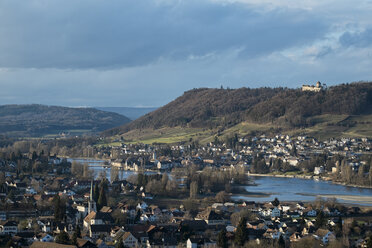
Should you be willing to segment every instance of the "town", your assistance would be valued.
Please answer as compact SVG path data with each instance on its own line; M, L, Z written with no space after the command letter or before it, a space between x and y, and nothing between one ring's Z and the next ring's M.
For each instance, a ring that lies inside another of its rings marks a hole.
M267 174L281 176L307 178L311 180L330 180L339 183L372 186L371 167L371 140L346 138L321 142L306 136L291 137L287 135L240 137L236 135L223 141L217 139L203 147L195 142L188 145L134 145L122 143L118 146L86 146L81 152L81 157L100 159L104 162L98 174L88 164L50 154L46 145L39 144L39 149L27 152L27 146L23 142L23 149L18 142L1 149L0 228L2 246L13 247L221 247L233 246L240 247L299 247L305 245L341 247L342 245L356 247L371 247L372 219L372 209L366 206L340 204L335 198L328 199L318 198L310 202L282 201L276 198L269 202L249 201L232 198L235 193L247 193L238 186L251 183L247 175ZM133 171L131 175L124 179L122 174ZM110 169L109 176L105 169Z

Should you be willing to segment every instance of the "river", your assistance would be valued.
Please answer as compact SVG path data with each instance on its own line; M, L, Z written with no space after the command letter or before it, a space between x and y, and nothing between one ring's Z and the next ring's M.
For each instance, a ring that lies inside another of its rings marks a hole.
M318 181L306 179L296 178L268 177L253 176L251 177L256 185L242 186L250 193L245 195L234 195L232 198L236 200L241 199L248 201L258 201L262 202L271 201L276 197L281 201L313 201L319 196L325 198L336 198L338 202L352 204L357 204L367 206L372 206L372 189L354 187L341 185L326 181ZM88 163L94 171L97 178L105 170L107 179L110 179L110 168L105 168L101 166L106 162L102 160L70 159L68 161L76 161L82 163ZM137 173L133 171L119 171L119 179L125 179ZM155 172L148 172L152 174Z
M261 176L256 177L252 177L255 184L256 185L244 186L245 188L252 196L247 195L243 196L234 196L235 199L243 199L249 201L271 201L276 197L282 201L312 201L316 199L316 197L331 198L336 198L338 202L353 204L358 204L368 206L372 206L372 189L348 186L337 184L327 181L318 181L309 179Z
M86 163L89 165L90 169L94 171L94 175L96 179L97 178L103 173L105 174L107 179L110 180L111 168L108 168L104 166L108 162L104 160L92 159L80 159L68 158L67 161L70 162L76 161L76 162L84 164ZM119 179L122 180L126 179L130 176L138 173L134 171L128 171L120 170L119 173ZM146 171L145 174L150 175L156 174L156 172L154 172Z

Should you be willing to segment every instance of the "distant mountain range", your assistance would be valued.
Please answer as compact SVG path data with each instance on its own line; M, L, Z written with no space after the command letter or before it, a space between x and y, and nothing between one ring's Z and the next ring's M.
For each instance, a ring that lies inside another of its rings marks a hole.
M57 135L63 132L65 133L76 134L95 133L128 123L130 119L120 114L98 110L93 108L73 108L53 106L37 105L4 105L0 107L0 133L8 136L29 137L33 137L49 135Z
M112 112L120 114L129 118L132 120L134 120L144 115L157 109L158 108L150 107L93 107L96 109L108 112Z
M319 123L320 119L314 117L327 115L344 116L367 115L372 114L372 83L355 83L333 86L319 92L302 91L301 89L277 88L262 88L252 89L248 88L230 89L219 89L203 88L190 90L170 103L123 126L106 131L105 134L109 136L128 133L134 130L172 128L176 127L189 128L217 129L224 130L245 122L253 123L261 125L267 125L281 129L302 129L311 127ZM350 121L346 124L341 125L351 125Z

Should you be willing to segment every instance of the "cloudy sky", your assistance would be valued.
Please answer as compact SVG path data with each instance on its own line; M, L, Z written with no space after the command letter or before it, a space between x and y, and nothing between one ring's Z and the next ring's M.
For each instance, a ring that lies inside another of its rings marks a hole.
M70 106L161 106L190 89L200 87L242 87L283 86L296 88L305 83L313 83L319 80L329 85L372 79L372 0L217 0L37 0L0 0L0 104L15 104L34 103Z

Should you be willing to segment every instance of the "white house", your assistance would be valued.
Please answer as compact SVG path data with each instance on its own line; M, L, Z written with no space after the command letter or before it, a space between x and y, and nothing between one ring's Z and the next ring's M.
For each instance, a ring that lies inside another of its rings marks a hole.
M122 237L123 242L125 247L128 247L133 248L138 247L139 244L137 239L129 232L125 232Z
M7 221L1 224L0 225L0 234L7 235L13 235L17 233L18 231L18 226L17 222L13 221Z
M324 229L318 229L315 234L314 237L320 240L321 240L324 245L327 245L330 241L334 241L336 238L335 234L332 232L328 230Z
M206 238L189 238L186 243L186 247L189 248L195 248L202 247L209 248L213 248L217 247L216 242L214 242Z
M171 164L166 162L160 162L160 160L157 164L157 168L160 170L165 170L171 168Z
M148 207L148 205L144 202L141 203L143 204L138 203L138 205L136 207L137 211L139 209L143 211L147 209Z
M323 166L319 166L321 167L315 167L314 170L314 174L317 175L321 174L325 172L325 170Z
M275 218L276 217L280 217L281 216L281 212L276 206L271 212L271 217Z
M197 245L198 247L197 241L190 238L187 240L187 248L197 248Z
M45 233L51 232L52 228L51 230L51 223L49 221L44 223L45 222L39 221L37 221L38 225L40 226L42 231Z
M316 217L317 215L317 211L313 209L307 212L307 216L312 217Z
M89 229L90 226L95 225L100 225L104 224L103 218L101 218L102 216L103 215L99 212L97 213L93 211L87 215L84 219L84 228Z

